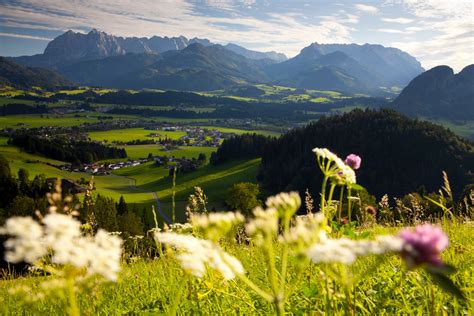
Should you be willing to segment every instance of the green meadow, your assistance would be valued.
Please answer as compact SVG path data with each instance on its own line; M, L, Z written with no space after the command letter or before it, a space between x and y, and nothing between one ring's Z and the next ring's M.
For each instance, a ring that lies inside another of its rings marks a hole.
M126 142L136 140L149 140L161 138L168 138L176 140L187 134L181 131L173 131L151 130L146 129L142 128L128 128L126 129L121 129L104 131L90 132L89 131L88 135L91 140L111 142L118 141L122 142ZM151 134L159 134L159 137L153 137L147 136Z
M474 237L472 224L448 223L442 225L450 239L450 245L442 255L443 260L457 267L457 271L452 277L465 293L466 299L463 303L433 284L429 276L421 269L407 271L403 262L396 256L382 259L372 256L361 258L351 266L315 264L301 266L301 260L292 254L289 261L286 291L288 297L283 307L287 315L472 315L474 311ZM78 293L78 306L83 315L192 315L268 315L277 314L272 304L258 295L239 279L223 280L216 271L210 270L202 280L185 273L174 256L165 255L153 260L142 259L134 263L123 263L117 283L99 283L91 290ZM49 276L25 277L0 281L0 315L64 315L69 305L68 296L60 289L44 299L37 295L42 292L41 282L55 280ZM267 273L266 255L255 245L228 243L224 245L225 251L238 258L242 263L248 278L264 290L272 288ZM365 230L369 235L397 233L400 229L375 226ZM27 294L12 294L12 289L26 289ZM28 302L28 298L37 298L36 302ZM275 242L276 250L279 243Z

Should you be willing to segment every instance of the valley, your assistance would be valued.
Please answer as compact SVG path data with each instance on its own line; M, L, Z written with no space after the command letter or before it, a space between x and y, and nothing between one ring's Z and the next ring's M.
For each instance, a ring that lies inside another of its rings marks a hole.
M102 2L78 1L53 6L47 1L39 5L20 0L0 4L1 42L0 77L0 314L68 314L72 316L103 314L216 315L360 315L437 314L471 315L474 305L471 225L474 218L474 67L462 40L473 36L456 25L462 13L442 17L452 3L435 12L432 3L321 1L315 10L313 2L240 1ZM26 26L11 15L17 5ZM434 29L441 26L447 33L437 37ZM427 23L436 16L436 27Z

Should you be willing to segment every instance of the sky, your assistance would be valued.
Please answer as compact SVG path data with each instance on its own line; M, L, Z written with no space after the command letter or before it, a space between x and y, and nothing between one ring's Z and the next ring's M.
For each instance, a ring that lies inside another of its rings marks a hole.
M180 36L206 38L215 43L225 44L231 42L255 50L284 52L289 58L297 55L302 48L314 42L323 43L368 43L396 47L416 57L426 70L438 65L449 65L457 71L474 62L474 0L387 0L373 1L321 0L168 0L0 0L0 56L30 55L42 53L49 41L68 30L87 32L94 28L114 35L127 37Z

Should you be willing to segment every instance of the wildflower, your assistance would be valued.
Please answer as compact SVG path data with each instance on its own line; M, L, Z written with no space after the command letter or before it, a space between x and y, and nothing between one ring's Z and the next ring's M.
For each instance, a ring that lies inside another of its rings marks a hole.
M243 274L244 270L242 265L239 260L220 249L219 246L208 240L199 239L189 235L185 235L168 232L163 233L156 233L155 237L158 242L167 244L178 250L177 258L183 268L195 276L201 278L206 274L206 265L211 268L220 272L226 280L235 278L236 274Z
M405 242L401 254L406 263L409 268L415 267L424 263L431 265L438 266L442 265L440 254L449 244L448 238L444 232L439 228L428 224L424 224L416 227L414 232L407 229L400 232L398 236Z
M368 205L366 209L367 213L368 213L373 216L375 216L377 212L376 208L373 206L369 205L369 207Z
M313 151L316 155L318 159L318 164L324 175L338 182L352 184L356 183L356 176L354 170L343 161L335 154L330 151L326 148L314 148Z
M262 245L264 240L271 238L277 234L279 225L278 218L278 211L274 208L270 208L264 209L260 207L256 207L253 211L254 215L254 218L246 224L245 228L249 236L253 238L254 242L258 245Z
M290 217L300 208L301 204L301 198L297 192L290 192L288 193L281 193L274 196L269 197L266 202L267 207L276 209L281 217Z
M322 263L320 262L330 263L337 262L345 264L350 264L354 262L357 257L375 254L379 254L399 252L403 249L403 242L400 238L391 236L379 236L374 240L352 240L344 238L336 239L327 238L325 234L320 234L320 241L312 246L308 251L308 255L311 260L316 263Z
M191 232L193 230L193 226L189 223L183 223L185 224L179 223L174 223L170 225L169 226L167 230L169 231L181 233Z
M313 212L314 206L314 201L308 189L306 189L305 194L305 203L306 209L308 214Z
M4 244L8 250L6 254L6 260L12 262L24 261L34 263L51 251L53 263L73 266L80 269L87 268L87 275L98 274L111 281L115 281L120 268L121 248L121 241L119 237L111 235L100 229L95 236L82 236L80 229L81 225L78 221L67 215L56 213L50 213L43 218L43 227L30 217L16 217L8 219L5 227L0 229L0 233L14 236Z
M291 245L296 251L300 251L306 249L313 244L319 241L320 233L323 232L323 233L328 229L325 218L322 213L318 213L314 214L310 214L302 216L297 216L293 225L287 234L279 237L279 241L283 243L287 243Z
M212 213L200 215L198 214L191 214L191 220L192 226L202 231L206 237L210 239L215 240L227 234L231 231L234 226L244 221L244 217L238 212L223 212L221 213Z
M104 230L99 229L97 233L94 237L94 241L92 245L90 254L91 258L88 269L88 275L98 274L111 281L116 281L118 273L120 270L120 262L122 251L122 241L119 237L109 234Z
M345 164L352 168L354 170L356 170L360 168L361 162L361 157L357 155L353 154L351 154L347 156L344 162L345 162Z
M40 224L35 221L30 217L12 217L7 220L5 226L0 229L0 234L13 236L4 243L6 249L5 260L13 263L17 263L23 261L30 263L34 263L48 252L43 242L43 230Z

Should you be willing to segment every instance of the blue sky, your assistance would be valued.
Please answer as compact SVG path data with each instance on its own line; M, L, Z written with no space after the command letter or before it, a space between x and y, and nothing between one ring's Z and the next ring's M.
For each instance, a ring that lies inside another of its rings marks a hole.
M169 0L0 0L0 55L7 56L30 55L42 52L50 40L68 30L88 32L92 27L119 36L179 36L207 38L216 43L236 43L251 49L266 51L272 50L285 53L289 57L295 56L302 48L313 42L328 43L375 43L399 48L417 57L426 69L442 64L448 65L459 71L466 65L474 63L474 0L383 0L379 1L309 0L274 1L270 0Z

